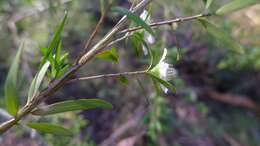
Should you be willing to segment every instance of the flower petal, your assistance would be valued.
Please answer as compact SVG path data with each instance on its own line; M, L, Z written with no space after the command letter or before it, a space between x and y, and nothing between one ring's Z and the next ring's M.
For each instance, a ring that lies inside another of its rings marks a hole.
M145 45L142 45L142 49L145 56L149 55L148 54L148 47L147 49Z
M141 13L140 18L145 21L149 21L150 20L150 16L147 10L145 10Z
M155 40L155 39L149 32L145 32L144 35L145 41L149 43L150 44L154 44Z

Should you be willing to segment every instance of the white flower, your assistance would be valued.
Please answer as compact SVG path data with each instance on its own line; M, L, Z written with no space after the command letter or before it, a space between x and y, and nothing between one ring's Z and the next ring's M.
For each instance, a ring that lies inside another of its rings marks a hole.
M146 22L146 23L150 24L151 22L151 17L148 11L146 10L145 10L141 13L140 18ZM151 44L155 43L155 39L152 34L148 33L150 32L145 31L144 34L144 38L145 42L149 42L147 43ZM144 53L144 55L148 55L148 50L143 44L142 48Z
M164 61L166 57L167 53L167 49L165 48L162 56L159 62L151 71L151 73L152 73L158 77L166 81L168 81L176 77L177 75L177 71L172 65L167 63ZM165 93L169 92L168 91L168 89L162 85L161 86Z
M140 17L141 19L149 23L150 23L150 16L148 11L146 10L145 10L141 13Z
M145 56L148 55L148 49L143 45L142 44L142 49Z

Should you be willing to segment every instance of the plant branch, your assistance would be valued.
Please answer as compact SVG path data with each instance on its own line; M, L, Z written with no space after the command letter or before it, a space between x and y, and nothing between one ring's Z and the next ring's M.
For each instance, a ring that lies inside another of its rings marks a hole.
M125 35L121 37L116 39L108 44L106 47L110 47L115 44L119 42L124 40L125 39L129 36L133 34L127 33Z
M83 77L75 78L70 80L69 79L67 83L72 83L78 81L83 81L96 79L105 78L114 78L122 76L133 76L138 75L145 74L148 72L146 71L136 71L132 72L128 72L118 73L106 74L91 76Z
M88 50L93 41L97 34L100 29L101 26L105 18L110 7L110 5L105 11L104 13L101 13L101 16L94 30L91 34L85 45L83 50L83 54L85 54ZM80 55L79 58L76 59L76 61L77 63L82 55Z
M101 26L105 18L110 7L111 6L109 6L104 13L102 13L100 18L95 28L90 37L87 41L87 43L86 43L84 48L84 52L87 52L87 50L91 44L93 40L97 34L100 29Z
M109 42L110 44L110 39L117 33L119 32L122 27L126 24L127 20L128 20L126 16L124 16L116 25L108 34L104 36L104 38L97 43L93 48L81 57L77 64L81 64L82 66L86 62L94 57L95 55L96 54L106 47ZM149 4L152 0L143 0L137 5L133 8L132 12L135 13L140 10L141 10Z
M90 60L101 50L108 44L110 40L115 34L119 32L121 28L125 25L127 21L127 17L125 15L110 32L106 35L95 45L88 52L82 56L78 62L74 65L60 78L56 79L51 83L50 83L48 87L40 93L34 97L32 99L30 102L20 109L16 116L1 124L0 127L0 134L4 133L6 131L18 123L21 119L25 117L44 100L52 95L58 90L65 85L68 80L84 65ZM133 12L136 12L141 10L151 2L151 0L142 0L137 6L133 8Z
M198 15L183 17L178 18L174 19L167 20L158 22L156 22L149 24L148 25L152 27L158 27L164 25L170 25L174 23L188 21L200 18L205 17L211 16L211 14L198 14ZM144 28L140 26L136 27L135 27L127 29L121 31L120 34L123 33L129 32L133 32Z
M211 16L211 14L198 14L198 15L183 17L174 19L166 20L162 21L149 24L148 25L154 28L158 28L159 26L168 25L173 24L171 23L176 23L180 22L189 21L200 18L205 17ZM109 43L106 47L110 47L115 44L127 38L127 37L132 35L133 34L129 32L134 32L144 28L140 27L135 27L123 30L118 34L122 34L124 33L126 34L121 37L120 37Z

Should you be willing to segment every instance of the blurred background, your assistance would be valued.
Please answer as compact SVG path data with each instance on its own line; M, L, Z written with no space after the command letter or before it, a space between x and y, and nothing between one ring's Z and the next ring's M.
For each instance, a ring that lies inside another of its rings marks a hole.
M67 85L45 102L48 104L68 99L91 98L101 98L113 104L114 108L110 110L91 110L80 112L72 112L44 117L39 120L66 125L75 135L71 137L64 137L36 132L25 127L15 127L0 137L0 146L88 146L220 146L260 146L260 58L260 5L256 5L222 17L210 17L209 20L230 34L245 47L245 54L241 55L234 53L221 42L210 36L198 21L192 21L179 23L172 26L162 26L156 30L156 43L150 47L158 49L168 48L167 62L173 64L179 75L171 81L176 88L176 92L163 95L156 94L154 87L150 80L144 76L140 76L137 80L130 78L128 83L123 84L117 80L111 78L88 81L83 81ZM39 47L47 44L55 27L63 17L65 9L70 13L63 35L63 51L69 52L70 64L80 54L85 43L95 26L100 16L99 1L83 0L0 0L0 107L0 122L5 121L8 116L5 111L3 87L6 76L13 57L16 52L21 40L25 40L25 49L22 60L22 74L23 78L18 84L22 86L21 94L25 101L30 82L37 71L41 56ZM115 45L119 54L119 63L108 62L97 58L83 68L78 75L90 75L140 70L144 68L149 58L145 56L138 58L131 43L123 41ZM152 21L156 22L162 20L194 15L202 12L205 6L202 0L154 0L151 8L152 16ZM110 12L105 20L101 30L95 40L96 43L118 20L121 16ZM217 9L230 0L218 0L213 3L212 8ZM129 7L130 3L126 0L115 0L115 5ZM138 82L142 82L143 88L139 87Z

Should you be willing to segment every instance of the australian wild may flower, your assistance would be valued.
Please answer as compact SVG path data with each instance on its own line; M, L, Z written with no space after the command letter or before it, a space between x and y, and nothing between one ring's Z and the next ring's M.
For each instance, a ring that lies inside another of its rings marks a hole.
M167 81L171 80L177 76L177 70L174 68L172 67L174 66L165 62L165 59L167 55L167 49L165 48L163 52L163 54L159 62L150 72L156 76L166 81ZM155 43L155 39L153 35L148 32L144 30L144 41L148 43L149 44L153 44ZM140 18L143 20L147 23L150 24L151 22L151 16L147 10L145 10L141 13ZM144 55L148 55L148 47L147 49L145 45L143 45L142 48ZM161 87L166 94L168 92L168 88L164 87L166 86L161 85Z
M154 75L166 81L167 81L171 80L177 76L177 71L172 65L165 62L165 60L167 53L167 49L165 48L163 52L163 54L158 64L152 69L151 70L150 72ZM164 87L166 86L161 85L161 87L166 94L168 92L168 88Z

